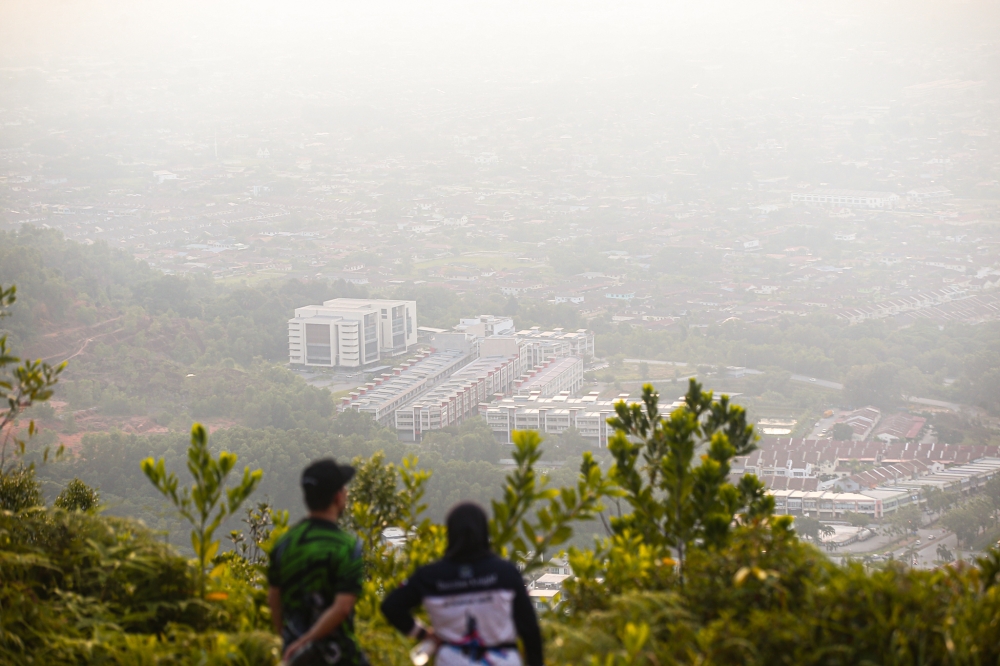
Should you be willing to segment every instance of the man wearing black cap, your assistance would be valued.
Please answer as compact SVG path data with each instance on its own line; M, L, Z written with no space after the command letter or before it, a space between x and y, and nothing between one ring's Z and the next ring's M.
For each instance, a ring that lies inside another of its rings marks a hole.
M368 663L358 645L353 626L353 607L362 590L363 564L360 541L340 529L336 523L346 505L347 497L346 485L354 475L356 469L327 458L312 463L302 473L302 483L308 516L290 529L278 542L272 551L267 575L269 584L268 599L275 628L282 636L285 648L284 659L295 664L339 664L353 666L364 666Z

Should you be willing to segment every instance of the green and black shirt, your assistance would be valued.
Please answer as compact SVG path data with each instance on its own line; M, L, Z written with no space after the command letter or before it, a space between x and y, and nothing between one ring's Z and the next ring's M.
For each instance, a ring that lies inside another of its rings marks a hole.
M335 523L315 518L306 518L294 526L278 541L271 554L267 575L269 585L280 589L283 622L282 637L286 646L304 634L332 604L336 595L342 593L360 595L362 591L364 568L360 541L338 528ZM325 652L337 659L328 663L351 665L366 663L357 644L352 612L339 627L321 642Z

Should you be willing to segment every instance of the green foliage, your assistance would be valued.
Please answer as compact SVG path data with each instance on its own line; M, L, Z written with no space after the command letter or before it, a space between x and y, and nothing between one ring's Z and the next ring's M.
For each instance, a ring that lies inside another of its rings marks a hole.
M539 479L533 467L541 455L539 434L533 431L515 431L512 436L515 447L512 454L517 468L507 476L502 498L492 502L493 516L490 525L492 544L499 554L517 563L527 575L543 566L554 549L566 543L573 536L573 523L591 520L603 510L602 499L615 494L612 483L605 477L589 452L585 453L580 468L579 479L575 487L550 488L545 478Z
M171 664L212 663L277 664L277 638L259 631L266 626L266 617L253 613L253 598L259 592L228 579L226 601L203 602L191 596L195 591L193 572L186 561L141 525L128 520L83 512L39 507L19 512L0 511L0 662L7 664Z
M901 327L886 319L853 326L826 315L817 314L804 317L787 317L761 325L732 321L699 329L689 329L681 324L664 331L650 331L642 327L621 325L604 328L595 320L589 326L597 331L597 356L608 357L619 353L632 358L684 361L693 364L730 364L790 373L798 373L847 383L846 402L895 405L902 394L945 399L981 407L1000 415L1000 322L991 322L973 326L956 324L939 327L930 321ZM762 388L758 379L748 378L746 382L757 389ZM958 378L952 387L945 387L944 378ZM786 392L773 385L765 390Z
M831 435L832 439L840 441L852 441L854 433L853 429L847 423L835 423L831 430Z
M847 511L842 514L842 519L847 520L852 526L861 528L867 526L873 522L873 518L866 514Z
M879 363L852 367L844 381L846 396L850 403L857 406L872 405L885 409L890 409L898 405L900 396L899 367L891 363Z
M996 506L990 497L980 495L949 511L941 516L941 523L956 535L959 545L971 546L978 535L983 531L997 525Z
M422 495L423 485L430 476L428 472L416 472L416 457L404 458L402 468L391 463L386 464L384 453L380 451L367 460L357 457L351 460L357 471L350 485L349 503L341 520L345 528L357 534L363 540L365 553L376 553L384 529L391 527L410 527L402 522L405 515L415 517L427 507L419 503ZM399 489L400 473L409 483Z
M40 491L40 485L36 477L34 468L30 466L21 465L11 468L0 476L0 510L16 512L41 505L42 501Z
M26 443L17 430L17 421L20 414L33 405L47 401L52 395L53 389L66 363L53 366L40 360L22 360L14 354L8 346L8 336L5 332L0 338L0 404L0 458L0 478L8 472L8 447L12 445L17 456L24 456ZM16 286L4 287L0 283L0 318L8 316L10 307L17 302ZM30 419L26 430L29 438L35 434L35 421ZM48 454L47 448L44 455L47 460Z
M498 446L496 438L483 418L466 419L461 425L428 432L421 441L421 449L439 453L443 460L482 461L493 463L498 462L502 448Z
M574 459L593 449L592 441L583 436L574 426L558 434L545 436L545 452L548 458L561 461Z
M995 663L1000 656L996 641L996 618L1000 616L1000 593L983 584L1000 566L929 571L910 570L894 565L869 573L859 564L836 567L814 549L777 525L735 528L726 549L694 549L688 559L686 584L682 587L667 581L662 591L642 576L622 592L609 591L588 609L566 602L561 613L548 615L545 624L549 663L718 664L932 664ZM648 625L648 637L640 640L642 624Z
M226 516L234 514L258 485L263 474L261 470L250 471L249 467L245 467L242 479L237 485L226 489L225 480L236 464L237 455L223 451L215 459L208 450L206 430L197 422L192 428L187 467L193 479L193 485L178 492L178 479L174 473L168 473L163 459L146 458L142 463L142 471L156 488L169 499L180 514L192 525L191 541L198 563L196 576L201 597L206 598L206 565L218 553L219 541L212 538Z
M795 532L801 536L806 537L817 543L820 541L820 535L827 535L834 532L833 528L821 522L817 519L807 516L795 517L794 524Z
M100 493L75 477L67 485L55 500L53 506L70 511L92 511L100 505Z
M566 545L575 528L612 507L609 536L590 548L570 548L569 559L574 574L543 621L548 663L560 665L775 664L983 664L1000 662L1000 551L992 551L972 564L923 572L893 563L870 571L860 564L834 565L817 548L795 536L809 531L806 518L773 517L773 505L752 476L728 483L729 460L753 448L754 433L741 410L691 384L683 405L670 415L660 414L656 391L645 386L642 405L617 405L612 468L604 475L590 453L585 454L575 483L557 487L535 470L542 454L538 433L515 433L514 462L492 507L491 534L496 548L531 572ZM287 524L287 515L262 502L245 514L248 535L232 535L236 550L212 557L211 592L204 593L206 561L188 562L139 524L94 512L38 507L0 513L0 655L2 663L133 663L276 664L278 639L269 633L261 570L263 555ZM357 605L358 635L373 664L404 666L408 643L382 620L377 605L387 590L399 585L416 567L442 556L446 530L428 518L427 494L440 469L418 469L416 458L377 453L359 432L378 438L382 430L367 422L344 423L347 435L290 434L300 442L291 457L269 459L290 469L315 456L312 446L329 455L329 444L358 446L358 475L350 489L350 510L344 521L364 542L369 576ZM199 543L218 547L211 537L221 514L234 515L240 503L222 489L236 454L211 455L203 430L195 427L187 456L195 484L184 492L163 458L142 463L157 488L204 530ZM236 448L289 456L282 433L266 439L243 428L212 437ZM102 448L123 452L131 466L153 441L180 447L180 441L118 435L90 443L89 456ZM1000 508L999 481L959 508L980 510L985 521ZM402 545L386 543L381 534L386 527L400 527L408 537ZM239 487L242 502L256 484L247 470ZM898 527L908 531L915 516L904 509ZM939 547L939 560L952 557Z
M915 531L920 527L922 518L920 510L918 506L914 504L910 504L902 507L890 516L888 521L890 531L896 534L904 535Z
M388 591L397 587L418 567L442 557L446 543L444 527L423 516L426 509L423 499L430 473L417 468L416 457L406 457L401 465L389 464L376 469L384 460L379 453L369 461L353 460L358 471L349 491L350 505L342 521L354 531L366 546L365 551L368 576L364 583L363 592L355 607L358 620L357 631L372 664L403 666L409 663L407 656L408 642L386 623L379 610L381 599ZM401 528L406 535L405 543L394 545L382 539L382 532L389 527Z
M267 499L271 506L288 510L293 521L304 515L299 478L301 471L311 460L330 455L345 461L360 456L366 459L383 450L387 461L398 465L413 448L399 442L394 432L353 411L347 411L337 416L333 428L338 434L296 429L286 431L238 427L216 430L208 442L214 454L225 449L237 455L241 465L268 470L257 489L258 496ZM145 457L164 458L167 471L183 472L189 435L178 433L141 435L112 432L85 434L77 455L58 464L39 467L39 475L45 482L61 487L76 477L101 491L106 513L139 517L152 527L169 532L170 542L186 549L183 543L189 542L188 531L173 513L163 513L160 493L136 471ZM449 508L460 500L473 500L485 506L502 495L504 468L471 455L471 460L446 458L435 443L433 448L420 445L421 466L434 472L425 489L428 518L441 522ZM471 419L453 433L446 433L441 440L456 453L485 450L486 444L481 435L484 425L481 419ZM237 516L231 516L221 525L224 534L245 528ZM569 483L575 472L571 467L549 473ZM505 456L504 448L488 433L495 457ZM351 415L364 417L344 424L340 420ZM466 448L463 441L474 442Z
M692 378L683 406L666 417L660 414L658 405L659 395L650 384L643 386L643 404L615 403L617 417L608 420L616 432L607 445L615 460L609 476L621 487L632 513L612 518L611 525L616 535L635 534L651 546L673 548L683 569L685 557L692 544L697 542L706 547L720 547L725 544L733 521L738 511L745 508L744 519L767 518L773 511L773 500L764 494L762 484L751 475L744 476L737 487L729 483L730 462L734 456L746 455L755 449L755 435L743 409L730 404L726 395L715 401L711 392L703 392L700 385ZM698 466L693 465L698 449L705 451Z
M249 534L245 536L242 531L231 531L230 536L237 555L252 566L260 566L265 564L267 554L271 545L287 529L289 521L289 515L287 511L276 510L267 502L259 502L256 507L247 507L242 522L246 524Z

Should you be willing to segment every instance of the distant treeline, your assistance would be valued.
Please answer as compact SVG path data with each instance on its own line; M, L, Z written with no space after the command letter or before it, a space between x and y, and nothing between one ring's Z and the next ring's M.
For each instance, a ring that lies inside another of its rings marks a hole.
M480 419L428 435L419 446L399 443L394 432L373 422L368 416L349 410L333 420L329 429L323 432L302 427L288 430L236 427L214 432L209 440L213 451L227 450L238 455L239 465L265 471L256 497L280 509L287 509L295 519L304 514L299 479L302 469L311 461L328 455L347 462L357 456L368 458L377 451L384 451L387 461L398 464L406 454L418 454L421 466L434 472L427 489L428 516L442 521L449 507L461 500L475 500L486 505L501 494L504 471L496 462L509 455L509 447L497 443L486 424ZM166 434L140 435L117 432L86 434L78 455L38 467L45 494L54 498L71 479L76 478L99 490L110 514L142 519L149 527L169 533L171 543L186 550L185 532L179 520L140 471L140 461L149 456L166 458L167 466L184 475L185 455L190 436L180 431ZM567 447L562 457L578 458L581 446L565 438L553 438L546 447L555 450L560 443ZM554 472L556 482L569 482L577 471L571 467ZM241 529L240 520L230 519L227 529Z
M236 285L218 283L205 276L167 276L102 243L83 245L63 239L59 232L26 227L18 232L0 232L0 283L17 283L19 298L13 317L4 322L16 343L26 348L59 346L43 334L70 335L77 328L114 320L73 362L56 397L69 400L74 408L100 407L106 413L147 414L164 418L229 418L249 427L324 429L333 413L322 397L266 365L287 361L287 320L295 307L337 297L366 297L371 291L348 283L287 279ZM844 404L896 407L903 395L937 398L975 405L1000 414L1000 323L939 325L925 321L903 328L886 319L851 326L828 315L785 317L762 325L732 321L703 328L678 323L660 332L625 323L614 325L601 318L584 321L574 307L534 299L506 297L498 293L457 293L441 287L409 284L380 295L418 300L420 324L448 328L461 318L485 313L513 316L519 328L533 326L575 328L588 326L597 332L597 356L615 356L782 370L845 383Z
M770 324L747 324L735 321L700 329L677 324L665 331L651 331L624 323L602 330L597 339L598 355L622 354L630 358L673 360L699 364L729 365L768 369L772 368L845 383L845 401L854 405L873 404L889 408L898 405L902 396L933 397L977 406L1000 414L1000 322L971 325L921 322L902 328L884 319L851 326L830 316L815 315L804 317L784 317Z

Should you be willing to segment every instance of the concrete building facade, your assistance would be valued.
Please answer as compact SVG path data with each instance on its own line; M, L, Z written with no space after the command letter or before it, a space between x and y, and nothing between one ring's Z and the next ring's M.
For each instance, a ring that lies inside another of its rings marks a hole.
M527 397L533 394L546 398L565 392L575 394L581 390L583 386L584 363L582 358L575 356L567 356L546 361L543 365L532 369L515 382L514 395Z
M892 209L901 202L899 195L889 192L862 191L831 189L817 189L808 192L791 194L792 203L801 203L879 209Z
M354 409L360 412L369 414L379 423L387 426L393 424L395 411L400 407L430 390L444 381L464 366L470 360L468 355L456 350L447 350L436 352L422 352L411 362L401 364L390 373L385 373L342 399L340 409Z
M510 392L514 382L521 374L521 363L519 356L491 356L481 357L454 373L448 380L395 411L395 424L399 438L405 441L419 441L426 432L458 424L467 418L479 413L479 405L498 394L504 395Z
M565 356L578 356L584 358L592 358L595 354L595 335L592 331L585 329L578 329L574 331L567 331L561 328L557 328L550 331L544 331L537 327L518 331L514 336L515 340L529 349L532 364L537 366L553 358Z
M559 434L573 428L599 448L607 447L608 438L614 431L607 423L607 419L615 415L614 403L620 400L628 400L628 394L621 394L617 400L599 400L597 391L578 398L565 391L557 395L546 398L539 395L517 396L496 401L481 408L489 426L500 442L510 443L513 430L535 430L546 433ZM664 409L668 411L673 410L680 403L675 403Z
M326 301L322 304L296 308L295 315L288 323L289 363L295 365L326 367L360 367L377 362L383 358L404 354L417 343L417 313L415 301L339 298Z

